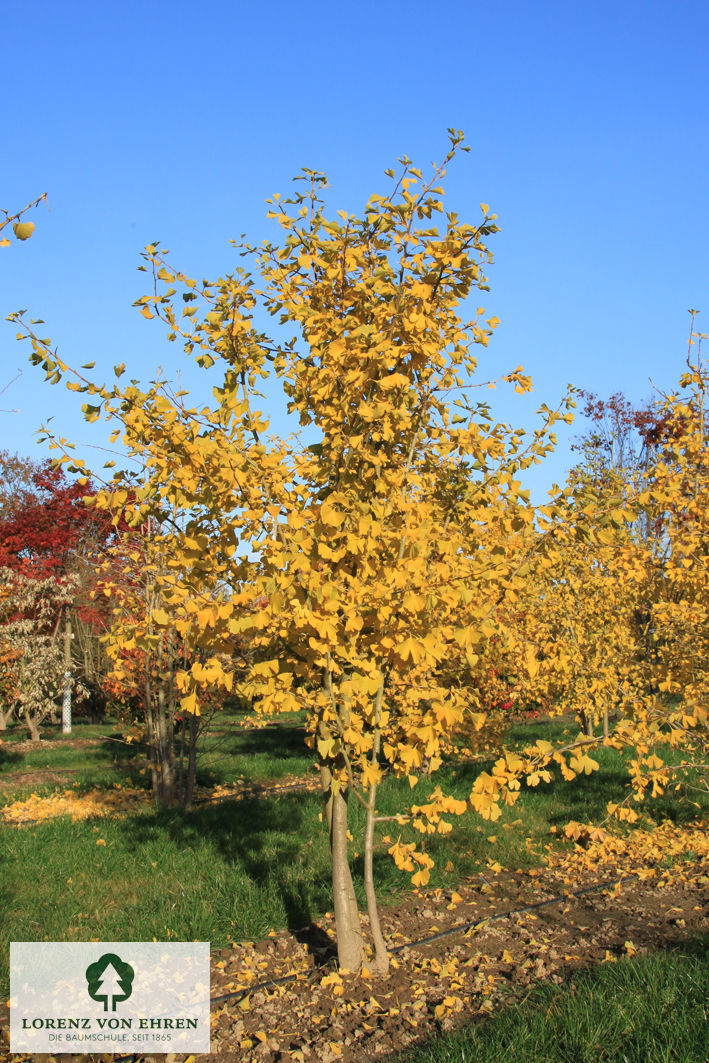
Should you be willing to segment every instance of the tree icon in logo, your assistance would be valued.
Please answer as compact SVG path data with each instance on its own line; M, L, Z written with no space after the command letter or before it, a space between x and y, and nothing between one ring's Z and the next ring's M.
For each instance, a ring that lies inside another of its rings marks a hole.
M132 993L132 985L134 977L134 970L129 964L121 960L117 954L108 953L103 955L95 962L88 967L85 972L88 986L88 992L91 998L97 1001L103 1001L105 1011L110 1010L115 1011L116 1003L128 999Z

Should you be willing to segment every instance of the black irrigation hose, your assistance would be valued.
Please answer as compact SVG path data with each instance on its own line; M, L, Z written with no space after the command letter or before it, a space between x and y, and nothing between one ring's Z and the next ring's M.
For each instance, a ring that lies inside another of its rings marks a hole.
M514 915L526 913L569 898L582 896L607 886L613 886L628 880L633 876L628 875L617 879L606 882L598 883L593 886L554 897L543 901L532 903L510 911L495 914L483 919L455 925L447 930L438 932L425 938L392 948L388 951L394 953L419 945L426 944L441 939L456 933L464 932L475 927L488 923L508 918Z
M580 890L565 893L543 901L537 902L480 919L457 924L447 930L441 931L423 938L392 947L387 951L391 954L399 953L405 950L430 943L458 933L462 933L481 925L539 909L549 905L585 895L606 887L611 887L634 878L631 874L616 879L600 882ZM266 987L279 985L300 980L302 971L272 979L268 979L245 988L211 998L212 1004L235 998L242 999L253 992ZM310 980L318 971L308 973L304 980Z

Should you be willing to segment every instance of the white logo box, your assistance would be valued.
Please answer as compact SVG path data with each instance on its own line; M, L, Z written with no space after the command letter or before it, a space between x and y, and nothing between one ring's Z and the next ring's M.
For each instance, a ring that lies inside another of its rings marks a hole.
M203 942L103 942L97 943L21 942L10 945L10 1052L53 1053L134 1053L209 1052L210 1012L209 943Z

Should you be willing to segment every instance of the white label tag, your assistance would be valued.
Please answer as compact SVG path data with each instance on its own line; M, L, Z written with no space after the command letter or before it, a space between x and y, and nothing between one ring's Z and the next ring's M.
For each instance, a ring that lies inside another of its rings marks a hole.
M209 943L159 943L111 942L95 943L26 942L10 944L10 1052L55 1053L134 1053L209 1052L210 1016L210 986Z

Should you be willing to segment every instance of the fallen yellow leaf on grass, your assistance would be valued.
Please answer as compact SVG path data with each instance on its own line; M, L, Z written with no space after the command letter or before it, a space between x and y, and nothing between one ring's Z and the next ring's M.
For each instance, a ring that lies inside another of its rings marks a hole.
M25 823L37 821L43 821L61 816L67 816L76 821L99 816L115 816L132 813L152 807L152 797L146 790L114 787L110 789L95 789L82 793L73 789L45 796L31 795L27 799L14 802L0 809L0 815L5 821L13 823Z

